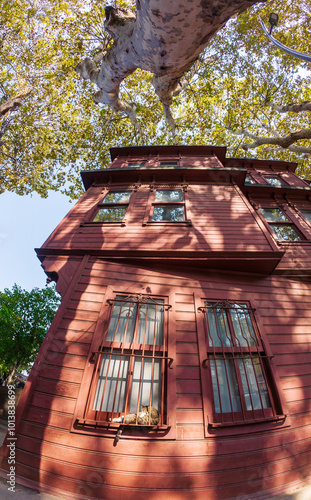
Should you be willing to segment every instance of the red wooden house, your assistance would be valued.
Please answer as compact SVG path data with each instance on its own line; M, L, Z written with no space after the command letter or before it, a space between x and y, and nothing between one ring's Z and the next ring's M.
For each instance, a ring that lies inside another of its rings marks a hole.
M16 473L18 481L38 489L61 493L62 497L136 500L266 498L302 487L310 479L311 377L310 349L311 333L311 192L309 183L295 175L295 164L287 162L226 158L224 147L196 146L148 146L111 149L112 162L108 169L82 172L86 192L37 252L47 275L56 280L62 302L44 342L23 393L17 410ZM2 470L8 471L7 448L2 448Z

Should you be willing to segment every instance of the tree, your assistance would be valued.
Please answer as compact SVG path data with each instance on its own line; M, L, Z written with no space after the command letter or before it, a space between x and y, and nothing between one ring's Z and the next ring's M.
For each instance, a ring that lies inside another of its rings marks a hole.
M163 6L161 11L152 13L155 26L148 35L146 3L138 3L139 34L133 0L118 0L118 7L131 10L121 30L136 27L135 45L120 47L122 39L115 30L109 9L106 16L104 4L90 0L3 0L0 12L0 55L4 65L0 73L0 105L3 113L0 117L1 138L0 153L0 191L9 190L22 194L35 191L45 197L52 188L75 198L81 194L80 170L103 168L109 163L109 146L181 143L227 145L229 155L268 157L299 162L299 173L308 176L311 155L270 145L263 145L255 151L243 149L243 144L250 142L246 134L262 137L272 135L271 130L283 137L308 127L308 112L280 114L272 107L265 106L266 102L280 106L311 100L309 65L278 51L265 36L259 24L259 16L267 22L270 11L277 11L280 15L280 23L274 34L283 43L303 52L308 52L310 9L307 1L273 0L262 3L241 1L231 2L226 16L232 16L225 24L224 10L225 0L218 1L219 11L211 11L217 0L203 2L215 23L211 26L207 19L202 28L204 33L197 43L187 43L187 27L178 35L174 23L179 17L172 17L168 24L172 29L171 33L183 38L182 52L161 50L167 66L177 57L174 71L162 70L153 78L152 53L146 64L132 72L122 81L112 82L112 108L101 102L97 104L93 101L94 83L81 79L75 69L85 59L91 61L98 82L102 86L103 63L120 51L123 70L127 62L127 48L135 64L145 57L150 47L137 58L132 50L150 36L156 41L164 15L180 3L183 10L188 2L156 2ZM134 118L135 127L124 111L115 113L116 86L119 90L119 100ZM191 2L192 13L188 14L189 25L197 26L198 2ZM165 119L160 99L163 103L168 121L176 124L175 139ZM237 16L233 15L232 4L241 9L254 3L252 7ZM102 90L109 93L109 77ZM298 146L309 146L309 141L305 138ZM170 39L163 39L169 46Z
M0 373L4 374L5 384L10 384L14 378L16 371L28 370L35 359L50 324L60 303L60 299L54 287L41 289L35 288L29 292L14 284L12 290L6 289L0 293Z

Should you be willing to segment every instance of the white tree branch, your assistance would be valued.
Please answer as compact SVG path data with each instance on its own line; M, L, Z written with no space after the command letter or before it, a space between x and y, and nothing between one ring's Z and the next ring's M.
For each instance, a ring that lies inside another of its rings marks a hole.
M173 98L185 87L186 82L180 83L183 76L191 67L217 31L222 28L230 17L243 11L261 0L194 0L190 2L183 0L175 0L170 2L166 0L136 0L136 16L129 10L110 7L106 7L106 17L105 28L111 35L114 41L113 45L102 58L101 67L98 71L95 62L88 58L81 62L76 69L81 76L94 82L101 90L95 94L95 102L100 102L108 105L115 111L122 111L126 113L137 127L137 121L134 107L119 99L119 87L121 82L138 68L154 74L153 83L156 92L163 106L166 118L171 127L174 135L175 122L169 108Z

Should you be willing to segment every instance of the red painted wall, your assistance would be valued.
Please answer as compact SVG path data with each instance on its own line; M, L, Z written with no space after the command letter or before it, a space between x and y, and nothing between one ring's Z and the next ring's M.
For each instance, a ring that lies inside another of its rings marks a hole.
M18 428L16 472L22 482L52 491L62 490L73 495L107 499L182 499L215 500L242 497L263 499L305 484L310 474L311 386L311 328L309 267L310 243L307 239L300 243L279 243L271 235L256 207L278 197L284 202L283 190L270 189L266 192L226 182L222 185L197 181L187 183L192 225L142 225L150 192L148 183L138 186L130 215L125 226L85 225L85 221L100 199L103 185L91 187L38 252L47 273L57 273L59 289L63 296L62 303L36 361L18 409ZM131 436L125 432L118 443L114 443L115 431L108 433L92 429L76 432L73 423L81 408L82 380L93 349L92 343L105 314L106 291L168 296L172 306L168 350L173 359L166 402L171 426L165 436L157 434ZM256 320L267 345L285 419L275 422L211 429L207 427L206 408L211 395L207 390L200 343L203 335L198 303L201 299L247 301L255 308ZM259 268L244 273L242 258L236 268L235 254L243 250L246 255L255 254ZM277 268L265 273L261 254L272 260L275 254L279 255ZM292 195L295 205L309 203L304 187L301 192L294 190ZM168 256L177 251L172 262L154 256L163 249ZM215 270L207 261L218 251L219 261ZM190 252L197 265L187 265L186 252ZM146 252L142 261L135 254L137 248ZM4 448L1 468L8 469ZM204 262L197 259L203 252L210 252ZM305 235L311 230L305 221ZM124 252L116 259L117 249Z

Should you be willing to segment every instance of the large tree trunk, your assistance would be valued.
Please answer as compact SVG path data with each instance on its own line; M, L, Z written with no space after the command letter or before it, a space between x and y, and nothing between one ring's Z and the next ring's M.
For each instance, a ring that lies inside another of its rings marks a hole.
M154 73L153 84L163 106L167 120L174 128L174 122L169 109L174 95L178 94L183 87L180 81L183 76L191 67L216 32L223 27L227 20L234 15L243 11L260 0L170 0L136 0L136 16L128 10L110 7L106 8L106 29L114 39L114 45L103 56L100 71L92 59L88 58L78 65L77 70L81 76L94 82L100 89L94 96L95 102L107 104L115 111L124 111L137 124L134 107L119 99L119 86L122 80L139 68Z

